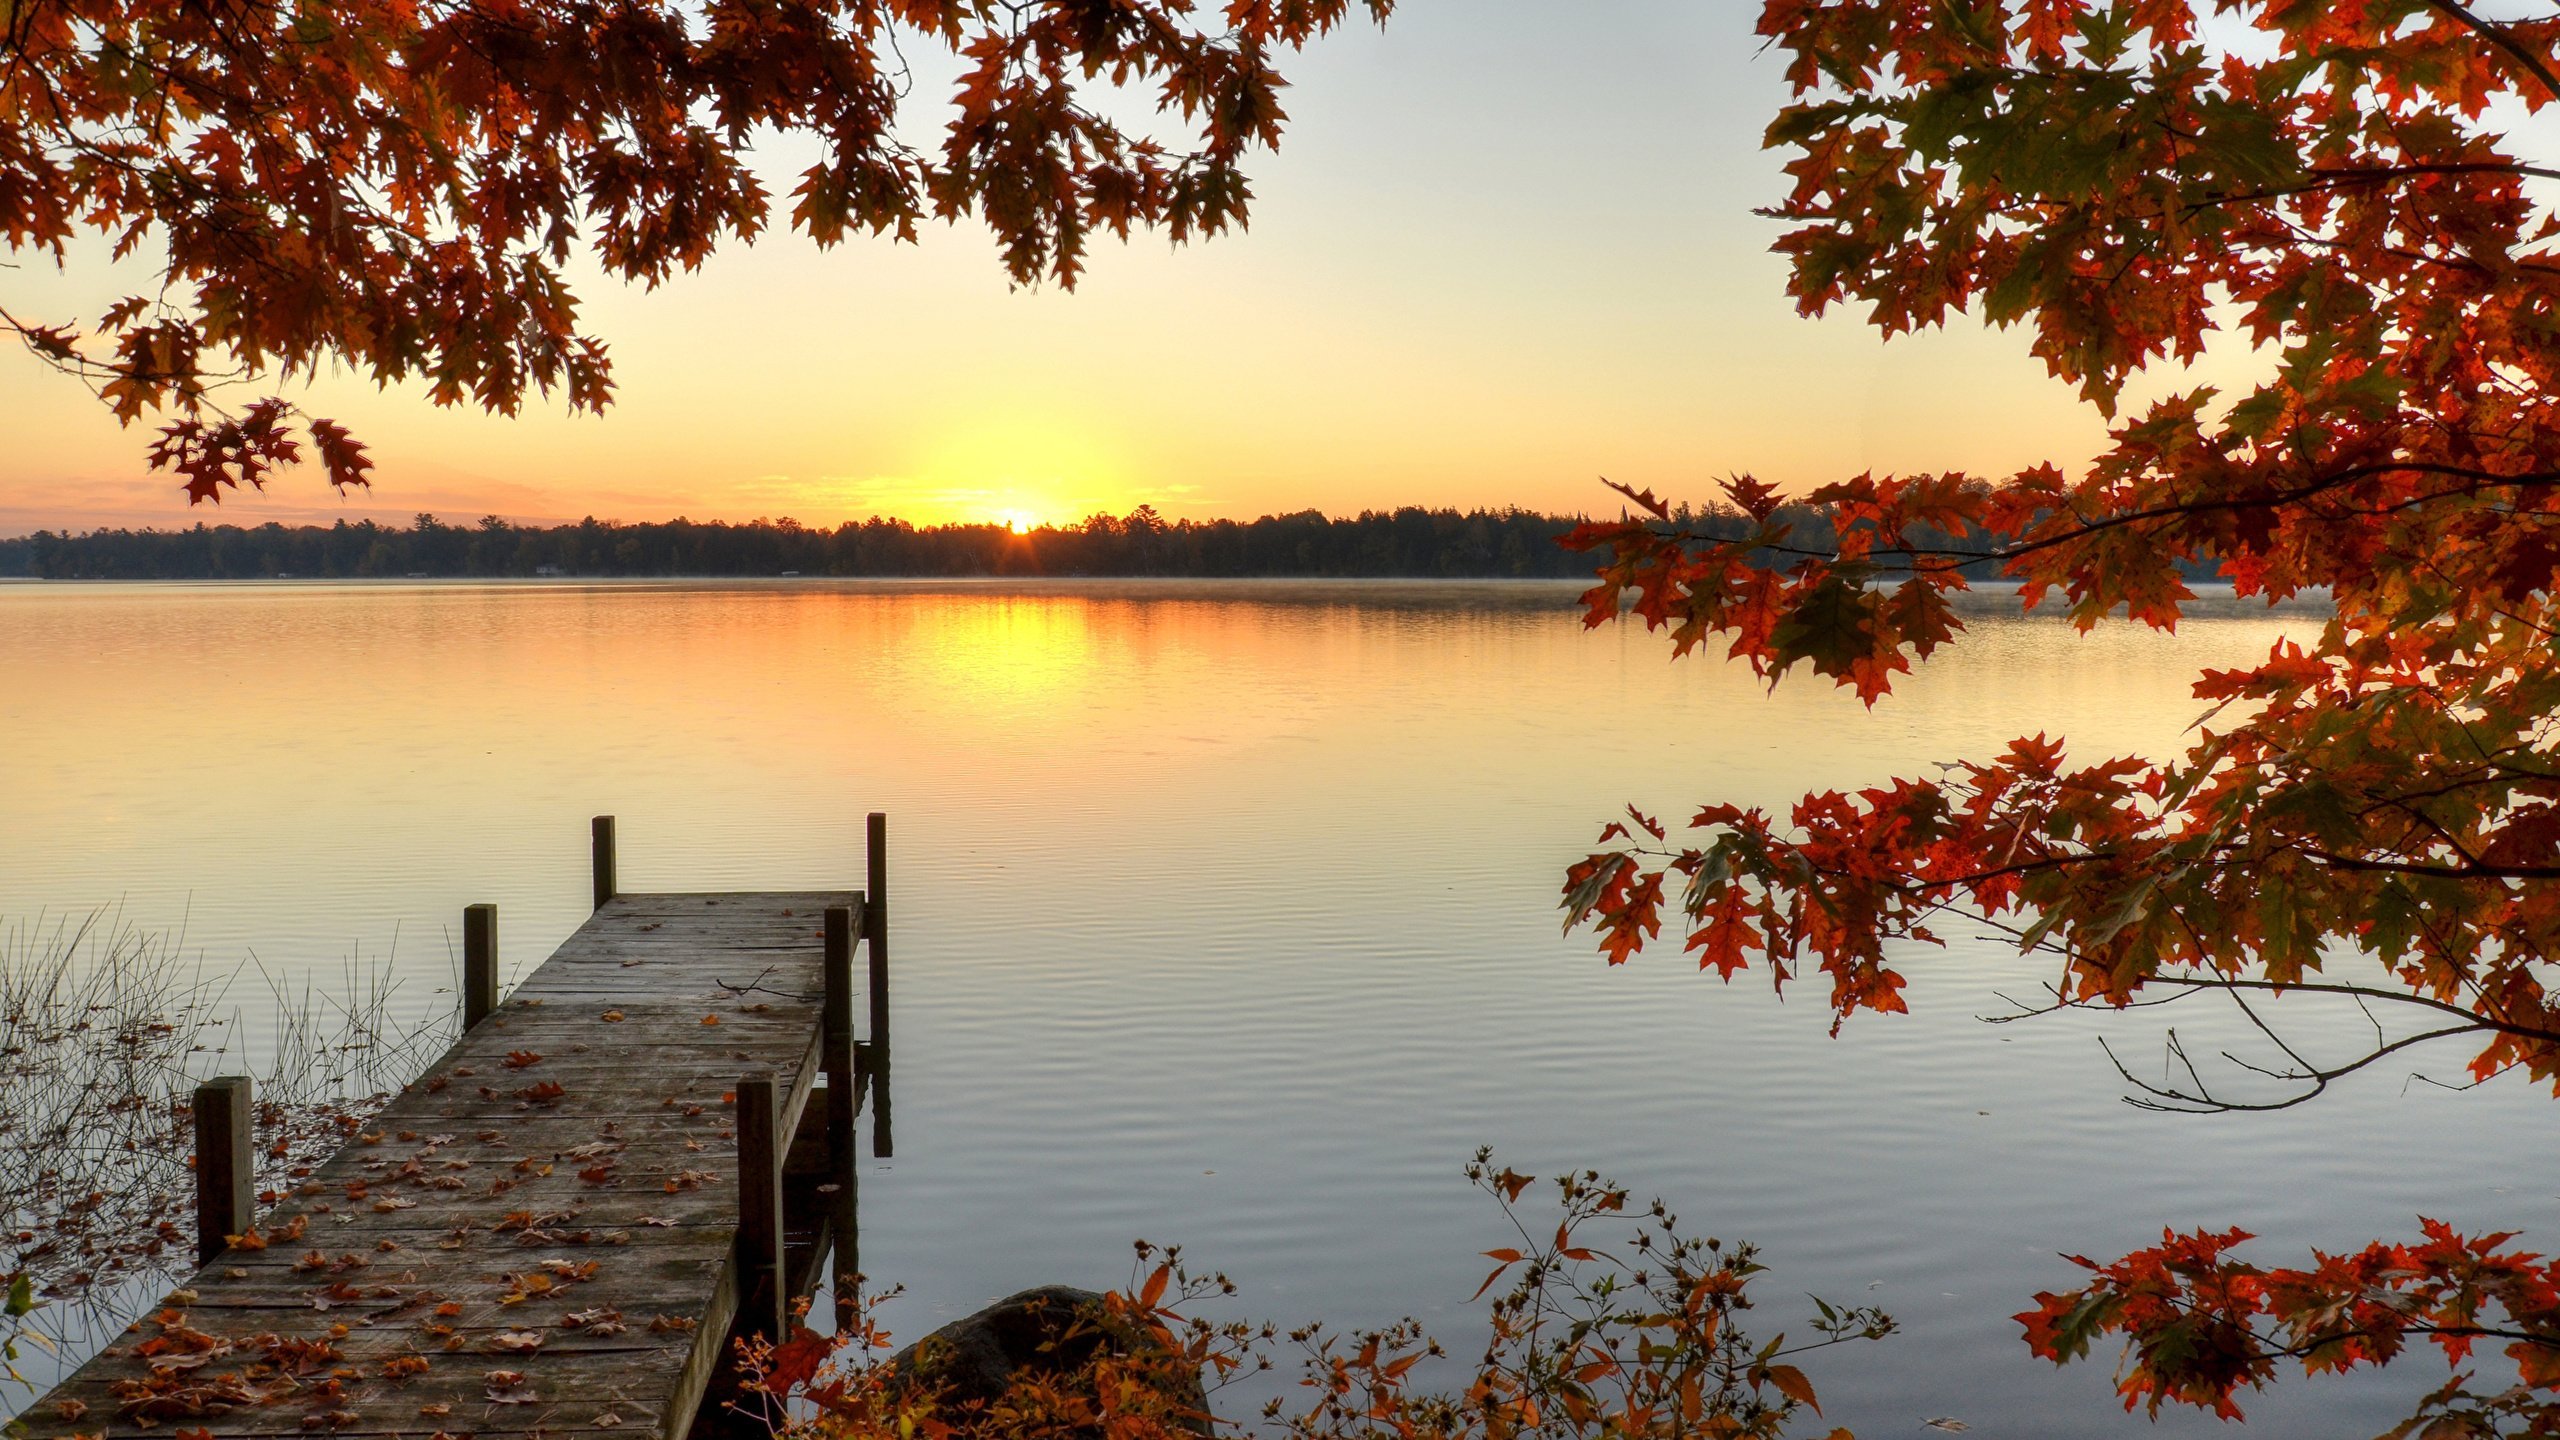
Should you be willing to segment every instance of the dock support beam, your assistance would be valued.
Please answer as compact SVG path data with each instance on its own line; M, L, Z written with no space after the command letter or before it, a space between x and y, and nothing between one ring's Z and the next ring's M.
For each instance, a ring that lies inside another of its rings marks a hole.
M600 910L618 894L614 816L595 816L592 821L592 852L594 908Z
M886 814L874 811L867 816L866 838L867 884L862 912L867 956L870 1038L860 1049L872 1107L874 1156L885 1159L893 1154L889 1081L890 1059L890 1021L887 894Z
M782 1175L783 1153L776 1078L771 1070L756 1070L743 1075L736 1086L736 1127L739 1159L738 1296L738 1333L743 1336L760 1335L778 1345L789 1338L783 1264Z
M851 1185L854 1173L855 1061L851 998L854 912L850 907L828 907L824 913L823 1066L828 1088L827 1135L830 1179L841 1185Z
M825 913L824 985L822 1022L827 1096L826 1127L827 1180L834 1188L827 1204L832 1235L832 1277L839 1330L850 1315L859 1275L858 1240L858 1169L856 1151L856 1111L860 1102L859 1060L852 1019L853 949L858 911L866 903L858 898L856 907L829 907Z
M197 1162L198 1263L206 1266L227 1247L227 1237L246 1233L252 1221L255 1201L252 1082L244 1075L212 1078L196 1088L193 1108Z
M886 881L886 815L873 811L867 818L866 852L867 873L862 914L868 962L870 1042L875 1051L885 1052L889 1041L889 1016Z
M464 913L464 962L462 1012L463 1029L469 1031L497 1009L497 979L496 906L483 903L466 906Z

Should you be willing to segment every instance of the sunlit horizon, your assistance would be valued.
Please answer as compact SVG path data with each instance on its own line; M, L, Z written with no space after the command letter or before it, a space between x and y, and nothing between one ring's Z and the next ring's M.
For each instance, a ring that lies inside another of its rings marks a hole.
M586 318L612 348L618 399L601 418L537 399L513 420L429 404L423 389L324 373L286 396L351 428L377 461L371 491L339 497L308 467L278 473L265 491L189 507L174 479L144 466L157 416L125 429L81 386L15 350L0 365L0 532L449 519L533 522L793 519L815 528L889 515L916 523L1063 524L1146 505L1172 520L1428 508L1614 513L1602 476L1701 501L1721 478L1746 471L1794 493L1865 471L2006 474L2035 463L2081 464L2103 441L2103 424L2029 352L2030 336L1969 323L1883 342L1858 314L1798 316L1764 207L1787 182L1757 137L1786 94L1780 64L1753 41L1749 14L1660 0L1627 0L1568 16L1515 0L1407 0L1384 31L1356 26L1294 59L1283 149L1255 158L1252 228L1177 248L1158 235L1100 245L1078 290L1012 288L983 229L932 225L913 246L862 239L822 253L795 235L732 248L652 292L573 273ZM94 315L134 285L91 248L15 276L25 314L50 321Z

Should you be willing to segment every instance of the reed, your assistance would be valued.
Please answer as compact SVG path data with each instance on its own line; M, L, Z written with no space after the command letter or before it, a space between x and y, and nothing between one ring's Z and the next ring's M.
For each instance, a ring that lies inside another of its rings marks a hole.
M143 927L112 908L0 923L0 1285L47 1302L35 1315L0 1314L0 1346L29 1341L72 1362L148 1308L194 1262L191 1098L197 1083L218 1073L249 1074L255 1083L258 1189L278 1190L329 1154L454 1037L458 1023L450 1004L409 1004L397 967L397 944L376 959L352 952L336 976L286 975L251 953L238 964L219 968L186 951L184 931Z

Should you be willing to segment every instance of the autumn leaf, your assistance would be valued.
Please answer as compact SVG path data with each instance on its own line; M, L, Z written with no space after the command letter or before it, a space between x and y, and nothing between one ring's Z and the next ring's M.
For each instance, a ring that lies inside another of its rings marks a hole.
M1867 472L1792 491L1738 478L1703 512L1618 484L1630 506L1565 537L1594 563L1585 623L1636 620L1684 656L1712 647L1772 685L1813 675L1878 706L1915 667L1966 641L1954 599L1986 579L2007 583L1982 601L2055 611L2083 633L2113 621L2172 631L2209 579L2252 601L2305 603L2314 618L2252 663L2199 676L2197 723L2171 748L2139 757L2082 753L2047 735L1760 811L1709 797L1683 834L1617 821L1563 876L1560 907L1612 964L1632 961L1672 918L1705 972L1824 982L1834 1023L1908 1008L1902 964L1943 944L1946 926L2001 934L2055 978L2055 1005L2114 1009L2209 989L2244 994L2265 1054L2231 1053L2227 1080L2184 1066L2162 1080L2125 1072L2141 1103L2174 1110L2284 1109L2406 1046L2455 1046L2474 1081L2510 1075L2560 1094L2560 905L2547 884L2560 831L2553 633L2560 632L2560 434L2539 417L2560 365L2541 323L2560 291L2541 259L2560 230L2525 114L2553 104L2560 19L2452 5L2220 6L2208 48L2194 7L2161 0L2023 0L1997 7L1770 0L1757 22L1793 93L1765 133L1788 178L1770 206L1800 311L1855 310L1885 336L1978 317L2015 327L2105 429L2094 454L1989 474ZM2422 1223L2423 1242L2349 1247L2295 1270L2242 1265L2209 1230L2129 1254L2020 1316L2031 1348L2061 1362L2121 1336L2127 1404L2239 1413L2236 1397L2290 1367L2315 1375L2396 1362L2422 1337L2453 1366L2493 1337L2532 1375L2560 1350L2541 1258ZM2447 1434L2560 1425L2560 1401L2529 1391L2484 1401L2457 1374L2391 1433ZM2364 1055L2305 1062L2281 1017L2306 987L2367 1007L2379 1027ZM2247 391L2224 396L2174 375L2207 354L2260 359ZM2401 1007L2429 1028L2397 1041L2380 1017ZM1771 1364L1761 1382L1809 1405Z
M568 277L587 270L651 289L782 222L828 247L860 234L916 241L928 220L979 220L1013 283L1076 285L1092 235L1156 226L1179 244L1242 225L1251 193L1243 160L1281 138L1279 57L1360 13L1384 19L1394 0L1240 0L1205 14L1182 0L1137 0L1101 21L1058 13L1027 25L1000 11L857 8L827 18L747 9L708 25L679 5L644 3L601 26L587 11L535 4L505 18L362 0L351 9L236 32L182 16L125 17L73 0L42 32L13 37L17 86L46 100L16 112L17 141L0 156L11 250L157 270L144 295L111 303L92 328L12 321L29 354L92 388L120 424L171 414L150 462L181 477L190 502L215 500L301 458L303 433L334 488L369 486L374 461L339 422L302 415L276 394L223 403L240 386L282 387L337 366L386 386L417 381L432 401L513 416L534 396L600 412L616 393L606 345L586 328ZM907 54L923 46L962 76L956 105L909 101ZM811 149L781 215L750 147L779 140ZM1152 114L1109 102L1154 96Z

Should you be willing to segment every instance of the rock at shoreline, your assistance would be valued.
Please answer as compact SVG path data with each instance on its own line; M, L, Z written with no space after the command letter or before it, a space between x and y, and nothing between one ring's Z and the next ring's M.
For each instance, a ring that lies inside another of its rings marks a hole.
M1107 1353L1122 1356L1145 1353L1170 1355L1159 1339L1109 1316L1102 1294L1061 1284L1024 1290L932 1332L890 1359L889 1369L900 1381L934 1386L952 1413L993 1404L1022 1378L1061 1380L1088 1374L1094 1361ZM1170 1427L1200 1435L1210 1434L1205 1395L1195 1368L1169 1363L1157 1379L1175 1413L1166 1417ZM1090 1381L1078 1389L1090 1396ZM966 1421L950 1415L965 1431Z

